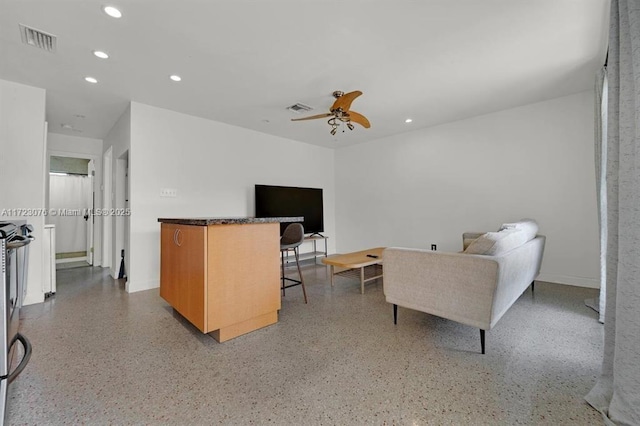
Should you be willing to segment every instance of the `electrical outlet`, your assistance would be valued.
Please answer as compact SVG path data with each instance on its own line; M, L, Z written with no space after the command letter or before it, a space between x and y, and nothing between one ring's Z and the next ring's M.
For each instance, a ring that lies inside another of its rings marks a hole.
M167 188L162 188L160 191L160 196L163 197L177 197L177 189Z
M437 249L437 245L435 244L431 244L431 249L432 251L436 251Z

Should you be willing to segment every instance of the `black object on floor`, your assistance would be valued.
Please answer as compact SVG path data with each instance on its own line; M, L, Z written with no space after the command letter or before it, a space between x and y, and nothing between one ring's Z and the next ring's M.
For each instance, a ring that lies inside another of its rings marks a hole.
M118 279L122 279L126 278L125 263L125 251L123 248L121 251L121 262L119 272Z

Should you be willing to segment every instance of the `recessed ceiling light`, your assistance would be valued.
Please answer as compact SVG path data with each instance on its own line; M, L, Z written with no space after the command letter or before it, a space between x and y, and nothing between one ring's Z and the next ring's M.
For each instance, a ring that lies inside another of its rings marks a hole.
M407 118L405 121L405 123L411 123L413 120L411 118Z
M122 13L116 8L111 6L105 6L103 9L104 12L108 15L114 18L118 18L122 17Z
M87 76L86 78L85 76L85 81L89 82L90 83L94 83L92 84L98 83L98 81L97 79L93 77Z
M182 78L180 76L176 75L171 75L169 78L173 81L178 82L182 80Z
M93 51L93 54L97 57L102 59L106 59L110 57L109 56L106 52L95 50L97 51Z

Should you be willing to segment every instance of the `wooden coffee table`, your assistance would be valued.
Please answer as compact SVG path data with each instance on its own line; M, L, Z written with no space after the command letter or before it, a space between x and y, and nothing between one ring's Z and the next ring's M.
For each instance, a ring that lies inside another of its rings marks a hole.
M331 285L333 288L334 282L334 275L340 275L353 277L359 272L360 283L361 287L361 293L364 294L364 283L370 281L381 278L383 270L382 263L382 252L385 247L379 247L366 250L327 257L322 259L323 263L331 266ZM335 272L336 267L341 268L341 271Z

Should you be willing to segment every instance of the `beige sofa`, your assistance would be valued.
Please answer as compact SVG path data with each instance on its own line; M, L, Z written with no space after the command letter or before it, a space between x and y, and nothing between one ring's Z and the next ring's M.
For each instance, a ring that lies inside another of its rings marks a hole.
M386 248L383 253L384 276L383 285L386 301L394 306L394 323L397 323L397 306L416 310L479 328L481 340L481 351L485 353L485 330L490 330L527 288L532 285L540 270L546 237L537 234L537 224L531 220L522 221L504 225L499 232L462 234L465 252L451 253L405 248Z

